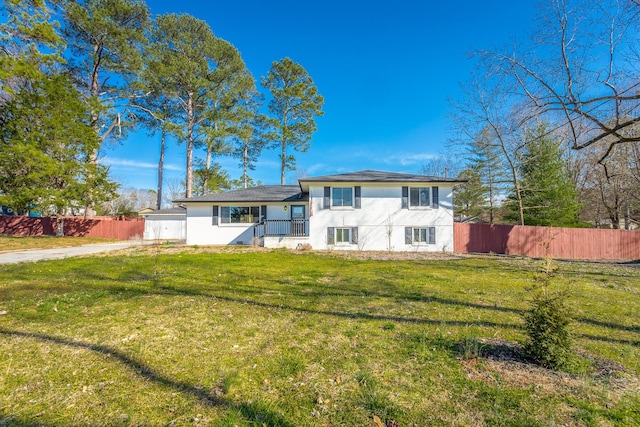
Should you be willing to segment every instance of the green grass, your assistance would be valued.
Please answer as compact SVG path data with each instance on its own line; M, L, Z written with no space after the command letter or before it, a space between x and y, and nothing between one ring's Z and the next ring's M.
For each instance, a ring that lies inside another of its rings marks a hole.
M0 253L8 251L35 249L46 249L62 247L72 247L91 244L104 243L110 243L116 241L113 239L95 238L83 237L65 237L43 236L16 236L0 235Z
M537 265L533 261L479 257L425 260L370 260L340 255L247 250L161 249L160 256L143 247L123 255L0 266L0 425L64 425L369 426L375 414L385 423L397 422L399 426L463 425L638 425L640 421L640 268L561 262L554 284L568 289L576 320L573 328L579 357L570 373L549 371L521 361L516 343L523 339L521 313L527 306L527 288L533 285Z

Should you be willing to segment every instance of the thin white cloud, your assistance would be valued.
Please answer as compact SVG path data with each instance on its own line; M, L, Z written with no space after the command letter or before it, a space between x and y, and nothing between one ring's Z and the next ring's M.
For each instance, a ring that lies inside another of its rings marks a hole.
M316 174L316 172L320 171L326 168L327 166L326 164L320 163L316 163L306 168L306 171L311 175Z
M116 166L128 168L156 169L158 168L158 164L154 163L144 162L133 160L117 158L105 157L100 160L100 162L108 166ZM170 171L179 171L183 170L183 168L173 164L164 164L164 169Z
M406 166L418 164L437 157L437 155L432 153L399 153L384 158L384 163L389 164L398 164L402 166Z
M438 154L424 152L422 153L412 153L404 152L391 154L386 151L377 150L377 151L363 149L359 149L348 153L350 158L357 158L366 159L367 161L380 164L402 166L410 166L423 163L424 162L438 157Z
M280 168L281 164L279 161L271 160L260 159L255 163L256 167L267 168Z

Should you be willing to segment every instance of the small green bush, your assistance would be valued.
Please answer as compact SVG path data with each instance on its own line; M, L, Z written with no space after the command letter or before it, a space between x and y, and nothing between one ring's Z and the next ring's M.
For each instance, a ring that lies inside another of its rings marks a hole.
M570 308L566 305L567 296L565 292L550 293L545 283L542 290L536 292L531 302L531 308L523 314L527 339L524 344L524 353L527 358L547 368L554 369L559 369L566 366L572 354L572 338L569 329L571 321Z
M480 358L482 355L483 346L479 339L475 336L465 336L458 344L458 352L459 356L466 360L472 360Z

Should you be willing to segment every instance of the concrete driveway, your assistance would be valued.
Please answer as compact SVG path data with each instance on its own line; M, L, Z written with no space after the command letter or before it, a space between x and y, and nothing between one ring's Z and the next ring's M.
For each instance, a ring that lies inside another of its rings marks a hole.
M139 241L122 242L106 244L96 244L73 247L46 249L38 250L38 249L0 253L0 264L11 264L25 262L31 262L44 260L61 259L71 257L94 254L122 249L134 246L139 246L143 243Z

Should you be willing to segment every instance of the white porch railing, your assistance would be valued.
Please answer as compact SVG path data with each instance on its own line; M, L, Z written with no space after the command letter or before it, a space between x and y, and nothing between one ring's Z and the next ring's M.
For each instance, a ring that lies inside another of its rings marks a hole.
M273 236L296 237L308 237L308 225L309 221L305 219L279 220L271 220L267 219L262 221L254 226L254 237L259 238Z

